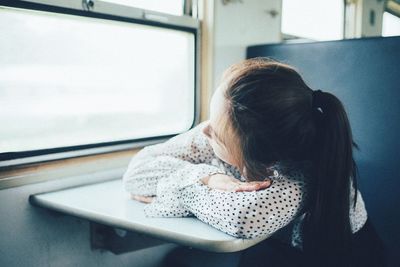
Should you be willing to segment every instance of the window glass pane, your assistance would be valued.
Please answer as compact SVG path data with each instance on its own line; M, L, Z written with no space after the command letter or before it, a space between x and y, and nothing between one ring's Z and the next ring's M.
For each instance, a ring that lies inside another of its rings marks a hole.
M384 12L383 17L382 32L382 36L399 36L400 34L400 18L396 16L395 16L388 12Z
M318 0L283 0L282 7L282 32L287 34L309 39L318 40L328 40L343 39L344 11L344 0L326 0L322 1Z
M0 8L0 146L0 152L24 151L123 140L180 133L190 128L194 119L194 69L195 63L194 34L175 30L159 28L143 25L81 17L5 8Z
M129 0L104 0L102 1L109 2L129 6L145 9L150 10L166 13L174 15L183 15L183 0Z

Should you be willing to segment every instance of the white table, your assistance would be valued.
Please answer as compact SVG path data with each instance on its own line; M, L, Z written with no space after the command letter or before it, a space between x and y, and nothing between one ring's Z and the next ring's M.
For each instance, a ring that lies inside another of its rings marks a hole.
M266 238L244 239L239 239L226 234L201 221L194 217L176 218L164 218L146 217L143 210L145 204L130 199L128 194L123 190L122 181L120 179L111 181L52 192L33 195L29 198L32 204L81 218L115 228L122 229L145 235L149 237L213 252L230 252L241 251L258 243Z

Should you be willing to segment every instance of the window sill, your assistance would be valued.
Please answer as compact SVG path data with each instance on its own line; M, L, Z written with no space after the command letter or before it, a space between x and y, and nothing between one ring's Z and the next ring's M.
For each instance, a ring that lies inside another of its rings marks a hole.
M71 158L48 162L38 163L21 166L15 166L0 170L0 190L13 187L48 181L63 179L70 179L79 177L78 182L74 182L71 186L76 186L96 182L107 179L109 180L117 178L127 167L130 160L139 149L134 149L130 150L127 150L109 153ZM109 175L110 172L117 172L117 175ZM91 176L89 180L88 174Z

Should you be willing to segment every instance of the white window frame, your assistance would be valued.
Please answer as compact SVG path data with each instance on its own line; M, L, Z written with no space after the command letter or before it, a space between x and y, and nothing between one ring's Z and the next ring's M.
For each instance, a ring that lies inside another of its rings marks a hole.
M193 33L195 38L195 82L194 89L195 101L194 120L191 128L200 122L200 39L200 21L190 16L178 16L132 7L116 4L99 0L30 0L26 1L1 1L0 6L21 8L29 10L36 10L89 17L99 18L141 24L165 28L175 29ZM70 158L107 153L117 151L128 150L162 142L168 139L175 135L173 135L155 137L138 139L126 141L118 141L105 144L90 144L82 146L76 146L68 148L60 148L41 150L25 153L5 153L0 156L0 171L10 169L10 167L56 160ZM192 15L192 11L188 7L188 2L185 2L185 9L184 14Z

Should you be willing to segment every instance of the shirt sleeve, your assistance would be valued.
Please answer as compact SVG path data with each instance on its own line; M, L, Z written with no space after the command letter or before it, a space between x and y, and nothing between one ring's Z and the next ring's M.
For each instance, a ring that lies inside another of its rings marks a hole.
M153 202L145 206L145 213L149 216L174 217L188 216L190 214L182 206L179 202L178 190L194 183L200 179L215 173L225 173L225 172L220 162L216 161L212 148L202 131L207 122L203 122L186 132L173 137L164 143L148 146L139 151L131 160L122 178L125 190L130 193L145 196L157 196Z
M228 192L209 188L200 182L184 188L180 190L181 201L186 209L192 213L199 219L226 233L239 238L246 238L267 237L288 224L302 212L306 198L305 181L296 177L288 177L281 174L278 178L274 178L270 187L263 190L248 192Z
M368 217L364 201L362 196L359 190L357 190L357 196L356 205L354 208L353 203L354 205L355 192L353 183L351 181L350 208L350 222L352 233L355 233L361 229L364 225L367 220Z

